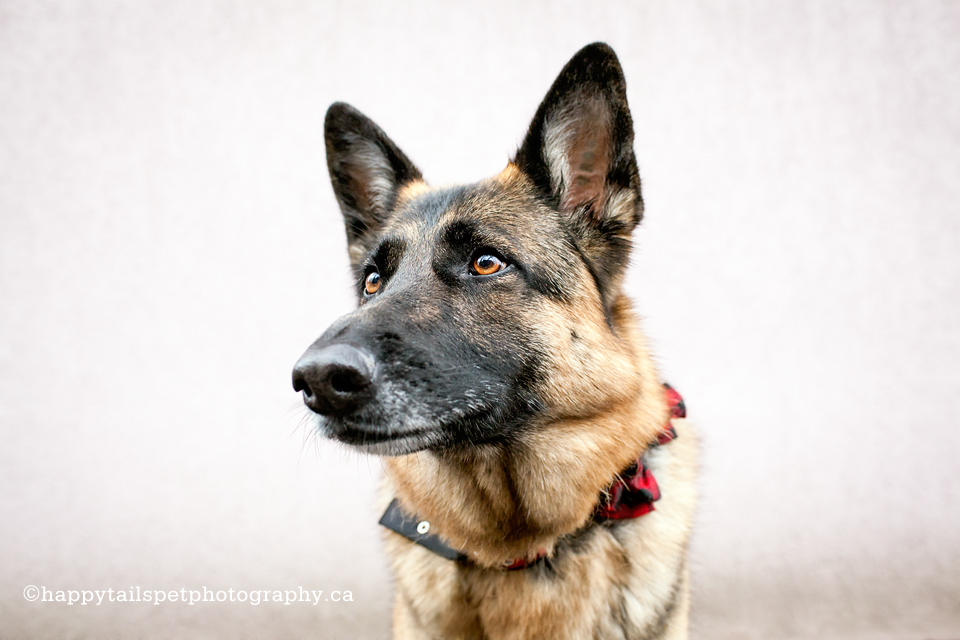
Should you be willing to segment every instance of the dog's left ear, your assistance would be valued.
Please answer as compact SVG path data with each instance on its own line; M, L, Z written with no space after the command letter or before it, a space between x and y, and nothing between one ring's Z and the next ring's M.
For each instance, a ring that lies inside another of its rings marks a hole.
M637 165L633 147L633 125L627 102L625 81L619 61L611 48L604 43L594 43L583 48L567 63L541 103L513 163L529 177L545 200L567 217L600 286L605 303L611 302L627 262L631 245L631 233L641 220L643 209Z
M375 123L353 107L344 103L335 103L328 109L325 120L325 138L328 167L334 191L344 218L351 264L356 269L383 225L391 214L400 190L404 185L422 179L420 171L399 148Z

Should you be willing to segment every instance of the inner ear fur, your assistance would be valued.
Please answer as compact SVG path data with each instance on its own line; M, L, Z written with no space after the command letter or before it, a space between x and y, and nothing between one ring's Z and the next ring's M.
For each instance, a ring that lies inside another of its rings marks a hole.
M325 141L328 167L334 191L344 219L351 263L355 268L369 249L369 245L389 216L396 202L399 191L406 185L423 179L420 171L386 134L371 120L350 105L343 103L335 103L328 109L325 120Z
M532 181L544 200L564 214L607 303L611 302L629 256L632 232L642 218L643 208L636 158L633 149L633 125L627 102L625 81L619 61L611 48L604 43L594 43L583 48L567 63L545 96L513 161Z

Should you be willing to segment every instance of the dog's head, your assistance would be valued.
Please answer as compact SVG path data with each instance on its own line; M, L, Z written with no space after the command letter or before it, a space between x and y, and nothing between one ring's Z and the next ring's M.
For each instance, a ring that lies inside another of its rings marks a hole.
M592 44L579 51L564 68L539 107L519 151L503 172L491 179L455 188L430 189L410 159L370 120L346 104L331 105L325 123L327 160L334 190L345 220L350 261L356 278L358 309L336 321L305 353L294 368L293 380L324 434L371 452L392 455L517 438L526 430L563 418L588 416L637 395L639 377L622 320L621 282L631 249L631 234L642 217L642 203L623 73L614 52L604 44Z

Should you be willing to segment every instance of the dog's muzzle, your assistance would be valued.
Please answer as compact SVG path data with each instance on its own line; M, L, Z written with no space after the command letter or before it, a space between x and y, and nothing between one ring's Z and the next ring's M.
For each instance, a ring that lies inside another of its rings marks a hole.
M313 411L322 415L342 417L358 409L374 396L374 388L375 359L369 353L347 344L333 344L324 346L311 346L297 362L293 371L293 389L303 393L304 403Z

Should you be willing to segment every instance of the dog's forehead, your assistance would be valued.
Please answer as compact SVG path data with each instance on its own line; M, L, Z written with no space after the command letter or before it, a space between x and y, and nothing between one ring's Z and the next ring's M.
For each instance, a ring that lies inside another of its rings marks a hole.
M468 193L471 189L470 185L439 188L431 188L422 183L405 188L398 196L394 214L386 227L388 231L398 235L422 237L429 235L429 231L448 221L452 215L464 209L464 203L470 200Z
M498 178L468 185L431 189L422 182L409 186L399 195L395 212L385 230L385 234L402 239L408 247L435 248L454 238L469 242L462 232L469 229L480 237L507 239L530 248L542 243L544 239L562 234L555 215L539 203L535 196L516 184L505 183Z

